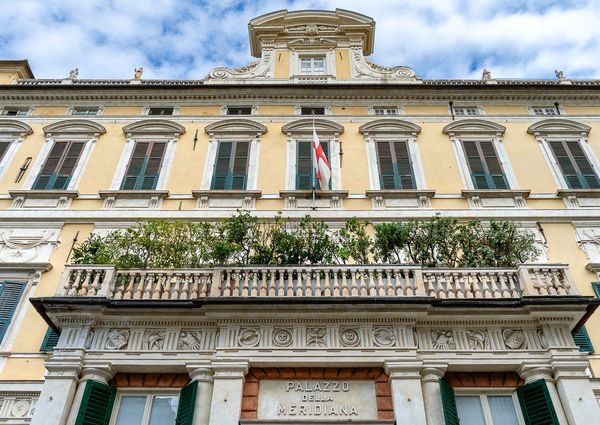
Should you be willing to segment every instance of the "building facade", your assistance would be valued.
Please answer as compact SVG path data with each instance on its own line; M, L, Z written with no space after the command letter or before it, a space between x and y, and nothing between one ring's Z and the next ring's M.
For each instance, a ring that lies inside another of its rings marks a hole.
M557 80L498 80L485 71L482 80L424 80L408 67L384 67L367 60L374 46L375 22L369 17L340 9L332 11L279 11L253 19L249 25L251 55L258 59L243 68L215 68L202 80L145 80L138 69L130 80L85 80L73 72L68 78L35 79L26 61L0 61L0 421L12 425L155 424L177 424L215 425L300 423L411 424L554 424L587 425L600 423L600 358L593 349L600 346L600 316L594 315L600 258L600 80L570 80L557 72ZM216 221L247 210L259 218L312 216L335 227L353 217L373 223L436 216L513 222L534 235L541 251L536 262L509 269L427 269L411 265L335 265L154 270L120 270L110 265L69 265L72 245L93 233L103 234L147 218ZM330 188L312 194L310 180L310 144L315 127L333 170Z

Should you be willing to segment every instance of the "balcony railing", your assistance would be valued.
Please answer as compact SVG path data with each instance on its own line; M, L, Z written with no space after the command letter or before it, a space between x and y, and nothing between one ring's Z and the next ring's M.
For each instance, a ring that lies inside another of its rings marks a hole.
M166 269L120 270L113 266L101 265L67 265L56 295L60 297L101 297L116 300L169 300L226 299L250 297L265 298L388 298L429 297L439 299L516 299L528 296L555 296L578 295L575 284L570 275L567 264L525 264L515 268L497 269L451 269L425 268L409 265L358 265L218 267L202 269Z

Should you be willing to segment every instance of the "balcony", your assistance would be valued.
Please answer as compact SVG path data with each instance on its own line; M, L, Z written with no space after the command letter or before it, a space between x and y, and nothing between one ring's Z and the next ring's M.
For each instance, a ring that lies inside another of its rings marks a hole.
M166 269L120 270L113 266L101 265L67 265L55 297L83 297L104 298L110 300L230 300L250 298L254 299L291 300L319 300L323 302L345 299L366 300L370 299L399 300L412 298L489 300L500 299L521 299L525 297L579 296L566 264L524 264L514 268L490 269L455 269L423 268L411 265L354 265L218 267L202 269Z

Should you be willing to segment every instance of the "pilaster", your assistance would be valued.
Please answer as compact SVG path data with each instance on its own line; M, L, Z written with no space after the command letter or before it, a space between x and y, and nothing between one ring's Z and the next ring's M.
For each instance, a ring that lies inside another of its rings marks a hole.
M587 370L589 366L588 361L570 361L566 362L553 362L552 367L557 389L561 399L565 414L568 420L570 425L600 424L600 408L594 394Z
M421 376L422 362L418 361L385 361L385 368L387 375L388 373L391 389L395 419L397 424L426 424L425 408L423 401L423 394L421 384Z
M427 425L444 425L444 415L441 396L439 380L443 377L447 368L447 364L426 364L421 370L421 378L424 404L427 421Z
M241 413L242 398L244 381L249 367L249 361L235 361L217 360L212 362L213 375L214 381L212 398L210 410L209 425L238 425Z
M550 367L544 364L532 364L524 363L519 368L517 372L524 379L525 385L541 379L545 380L554 408L560 424L568 424L564 410L552 375L552 371Z
M193 425L208 425L209 423L213 390L213 384L214 380L213 375L213 371L209 366L209 362L185 365L187 368L192 381L197 381L198 385L195 405Z
M83 367L75 395L72 402L70 412L68 416L67 425L74 425L76 421L85 389L86 383L88 380L92 380L100 382L106 385L110 379L114 376L115 371L111 364L108 363L104 364L99 364L92 366Z

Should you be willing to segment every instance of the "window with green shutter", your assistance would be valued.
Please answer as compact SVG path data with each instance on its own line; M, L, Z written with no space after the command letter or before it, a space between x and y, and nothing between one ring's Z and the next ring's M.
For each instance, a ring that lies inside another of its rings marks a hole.
M245 190L247 182L248 164L250 145L250 141L220 141L218 145L211 188L213 190Z
M180 395L175 425L193 425L193 419L196 399L197 393L198 381L193 381L182 389Z
M459 421L457 408L456 404L454 391L452 387L446 380L442 378L439 381L442 404L444 414L445 424L448 425L459 425L460 421Z
M588 333L584 325L578 331L572 334L575 343L579 348L580 352L594 353L594 349Z
M538 380L517 388L517 392L523 416L527 425L560 425L548 391L546 382L543 380Z
M50 326L47 330L40 348L40 351L45 352L53 351L58 342L59 337L60 335L53 330Z
M110 420L116 393L116 388L93 380L86 381L84 392L75 425L108 425Z
M136 142L135 146L124 176L121 186L121 190L152 190L156 189L164 156L166 149L167 142L162 142L151 141L147 142Z
M492 141L462 141L463 148L465 153L473 184L476 189L508 189L508 184L496 150Z
M312 190L313 186L314 162L314 157L312 141L297 141L296 158L296 190ZM329 141L321 141L320 144L327 159L330 163L330 156ZM315 189L320 189L319 183L314 180ZM330 178L328 190L331 190L331 180Z
M377 141L376 145L379 171L380 189L414 189L416 188L413 170L408 147L407 141Z
M557 163L569 188L574 189L593 189L600 188L600 182L593 167L582 148L579 141L575 140L553 140L548 142Z
M57 141L54 144L31 189L40 190L66 190L68 186L83 150L86 142L80 141Z
M24 282L0 281L0 343L2 342L8 330L10 323L17 308L21 297L26 285Z
M592 282L592 286L594 291L597 298L600 298L600 282Z

